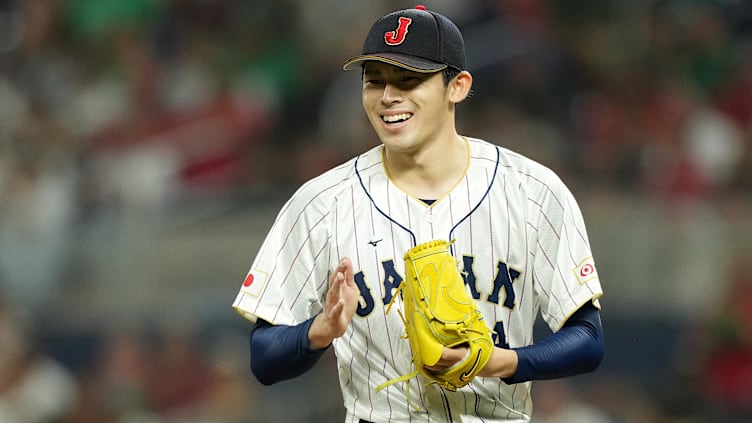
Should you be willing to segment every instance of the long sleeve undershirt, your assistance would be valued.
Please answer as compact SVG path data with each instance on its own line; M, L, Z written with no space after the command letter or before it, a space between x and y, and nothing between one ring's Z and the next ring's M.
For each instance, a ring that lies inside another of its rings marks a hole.
M595 370L602 360L605 348L602 326L599 311L592 303L587 303L580 308L567 320L562 329L528 346L512 349L518 353L518 363L515 375L509 378L502 378L505 382L511 384L534 380L540 380L561 378L589 372Z
M571 316L560 330L531 345L515 349L519 358L517 370L513 377L501 379L510 384L527 381L560 378L593 371L600 363L603 357L605 347L601 321L598 309L591 303L586 303ZM323 354L326 348L318 350L311 349L308 337L308 332L313 320L312 318L297 325L273 325L259 318L250 333L251 368L254 375L265 386L301 375L311 368Z

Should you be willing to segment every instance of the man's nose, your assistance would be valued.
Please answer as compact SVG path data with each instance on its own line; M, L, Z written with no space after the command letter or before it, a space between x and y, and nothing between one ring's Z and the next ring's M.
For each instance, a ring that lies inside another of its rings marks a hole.
M385 83L383 92L381 100L385 103L392 103L401 100L402 96L402 91L399 87L394 84L390 83Z

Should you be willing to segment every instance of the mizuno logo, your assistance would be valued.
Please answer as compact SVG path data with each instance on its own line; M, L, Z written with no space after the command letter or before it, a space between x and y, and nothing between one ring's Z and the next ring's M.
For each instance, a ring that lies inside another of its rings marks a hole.
M378 243L382 241L384 239L380 239L376 240L372 240L367 243L371 245L375 247L376 247Z
M484 349L480 349L476 357L472 367L468 370L460 375L459 379L464 382L465 381L472 377L472 376L475 372L480 362L480 359Z

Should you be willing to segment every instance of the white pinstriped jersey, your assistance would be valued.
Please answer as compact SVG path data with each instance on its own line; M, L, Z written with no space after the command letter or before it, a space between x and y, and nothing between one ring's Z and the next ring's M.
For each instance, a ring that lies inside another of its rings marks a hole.
M533 343L533 324L539 312L552 330L558 330L572 313L588 301L596 302L602 294L581 212L569 190L553 172L526 157L478 139L467 138L471 156L463 179L448 193L430 206L398 189L388 178L383 168L383 146L379 146L305 183L283 207L262 246L232 307L252 322L258 317L275 324L297 325L322 311L331 270L346 256L352 260L361 297L357 312L346 334L333 342L348 422L357 422L360 417L369 421L454 422L529 421L532 410L530 383L508 385L497 378L475 378L472 383L454 393L411 379L409 392L413 405L406 400L404 383L395 384L377 393L375 386L413 370L408 339L403 339L404 325L395 309L385 315L385 308L404 275L404 253L415 245L435 239L455 240L451 250L465 273L465 280L494 336L497 346L520 347ZM411 407L417 403L424 411L414 411Z

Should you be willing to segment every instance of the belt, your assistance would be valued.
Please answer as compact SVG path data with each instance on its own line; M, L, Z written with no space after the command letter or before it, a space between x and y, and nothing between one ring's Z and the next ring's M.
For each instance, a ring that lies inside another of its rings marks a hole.
M360 418L359 423L373 423L368 421L367 421L363 419L361 419Z

